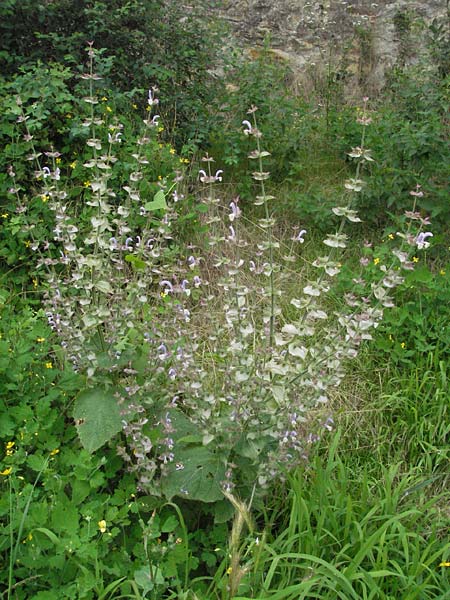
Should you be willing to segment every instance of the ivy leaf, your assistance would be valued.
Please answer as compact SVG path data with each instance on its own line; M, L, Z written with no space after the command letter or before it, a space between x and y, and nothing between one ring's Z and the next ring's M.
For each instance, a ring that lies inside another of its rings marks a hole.
M73 416L76 422L76 427L81 443L86 450L91 453L98 449L110 440L114 435L120 431L122 427L121 418L118 405L112 391L99 388L92 388L84 391L77 397L74 407Z
M223 499L221 483L225 480L225 461L217 455L211 452L206 447L197 446L193 447L179 447L174 461L168 464L166 474L162 480L162 492L170 499L174 496L179 496L203 502L211 503ZM183 464L182 470L178 467Z
M163 191L159 190L154 196L153 201L146 203L144 207L146 211L154 211L162 209L167 209L167 205L165 195Z

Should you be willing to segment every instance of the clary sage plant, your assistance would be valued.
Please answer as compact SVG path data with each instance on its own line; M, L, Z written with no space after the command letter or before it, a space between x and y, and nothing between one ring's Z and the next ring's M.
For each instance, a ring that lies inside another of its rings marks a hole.
M348 154L356 163L356 175L345 183L342 202L332 210L340 223L323 241L324 251L307 271L298 268L302 245L309 233L298 226L287 244L278 240L271 206L276 200L268 191L269 172L264 170L265 149L257 121L257 108L252 106L241 132L255 142L248 157L255 165L252 176L259 190L254 202L261 216L256 223L258 242L248 243L239 198L221 197L222 170L214 170L212 157L205 156L199 174L198 214L208 233L188 242L180 236L179 218L186 214L183 168L157 181L148 181L149 168L158 151L158 101L156 88L148 91L147 114L130 156L118 152L124 141L124 128L119 119L99 113L98 76L94 71L95 50L89 45L89 70L83 76L90 88L83 100L88 109L84 123L88 156L83 164L89 175L83 202L69 201L69 180L57 164L61 155L52 149L42 153L33 147L29 159L36 164L35 180L41 196L46 198L54 216L53 239L33 239L33 223L26 223L46 285L44 300L47 317L72 367L85 376L86 386L75 401L74 418L82 444L92 452L106 443L115 444L129 470L136 473L139 489L153 494L184 497L209 502L220 501L237 486L241 494L249 493L255 484L262 489L276 476L307 458L309 445L332 425L329 396L342 382L347 361L354 358L382 319L384 310L394 305L392 290L403 282L405 271L413 269L412 253L427 247L432 233L424 230L428 223L416 207L421 188L411 192L414 206L406 215L405 229L397 233L389 259L372 264L362 255L359 274L337 308L329 298L342 269L342 253L348 241L345 225L360 223L355 201L364 186L363 165L374 160L365 144L365 130L371 121L367 97L360 115L361 143ZM26 220L27 202L10 167L11 189ZM32 136L27 127L27 108L18 101L25 138L32 144Z

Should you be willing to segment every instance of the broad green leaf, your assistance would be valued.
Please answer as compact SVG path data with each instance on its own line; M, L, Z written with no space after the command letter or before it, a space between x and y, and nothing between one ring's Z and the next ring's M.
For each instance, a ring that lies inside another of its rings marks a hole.
M223 499L221 483L225 480L225 464L223 460L203 446L194 447L178 448L174 461L167 465L167 473L162 480L162 492L170 499L175 496L211 503Z
M148 566L141 568L134 573L134 580L137 584L142 590L144 596L150 591L154 589L155 585L162 585L165 581L161 571L158 567L153 570L153 578Z
M141 270L145 269L146 265L145 261L144 261L140 258L134 255L130 254L129 254L125 256L125 261L130 263L134 269L135 268L137 270Z
M179 523L178 519L173 515L171 515L162 523L161 528L161 532L165 532L166 533L174 531L179 524Z
M56 502L51 514L51 520L53 529L57 532L63 532L65 531L72 534L75 534L78 528L79 522L79 512L75 505L71 503L65 494L61 494Z
M121 430L121 418L118 405L112 390L107 390L100 388L92 388L84 391L77 397L74 407L73 416L76 422L77 431L81 442L84 448L89 452L93 452L105 444L117 433Z
M163 191L159 190L154 196L153 201L149 202L144 205L145 210L150 211L154 211L162 209L167 209L167 205L165 195Z

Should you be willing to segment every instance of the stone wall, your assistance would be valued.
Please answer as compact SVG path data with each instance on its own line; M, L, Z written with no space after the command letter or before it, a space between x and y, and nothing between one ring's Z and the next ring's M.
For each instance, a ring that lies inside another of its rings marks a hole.
M272 52L276 54L300 74L308 69L331 65L338 73L340 68L347 78L370 91L382 87L386 70L396 62L410 63L416 61L423 45L425 27L435 18L448 16L449 0L443 0L334 0L220 0L215 2L213 10L228 22L238 44L254 51L267 39Z

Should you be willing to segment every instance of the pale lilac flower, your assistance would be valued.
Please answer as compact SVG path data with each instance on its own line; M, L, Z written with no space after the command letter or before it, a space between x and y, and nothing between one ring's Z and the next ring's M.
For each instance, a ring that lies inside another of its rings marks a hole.
M238 218L241 213L241 212L237 204L238 200L238 198L237 197L236 201L232 201L229 205L231 209L232 212L228 215L229 220L232 222L237 218Z
M171 282L167 280L162 280L159 284L160 286L164 286L166 287L165 291L168 292L173 292L173 286Z
M157 90L154 88L148 90L148 102L149 106L153 106L158 104L159 102L159 100L153 96L153 92Z
M420 232L415 239L415 243L418 249L420 250L424 248L428 248L431 244L425 240L429 237L433 237L433 234L430 232Z
M158 354L158 358L161 360L165 360L169 355L169 354L165 345L163 344L161 344L157 349Z
M249 135L252 133L253 129L252 125L248 120L244 120L243 122L242 120L242 125L245 125L246 129L244 129L244 133L245 135Z
M291 239L293 241L297 241L301 243L304 243L304 239L303 237L307 232L307 231L303 229L301 230L300 230L298 234L293 236Z
M409 192L411 196L418 197L423 197L424 195L422 191L420 190L421 186L422 185L418 184L416 186L416 190L413 190Z
M222 181L222 179L221 175L223 172L223 170L217 170L215 174L215 175L208 176L204 170L199 170L199 178L202 183L214 183L217 181Z
M110 144L120 143L121 141L120 136L121 138L122 134L121 132L117 132L113 135L110 133L108 133L108 140Z

